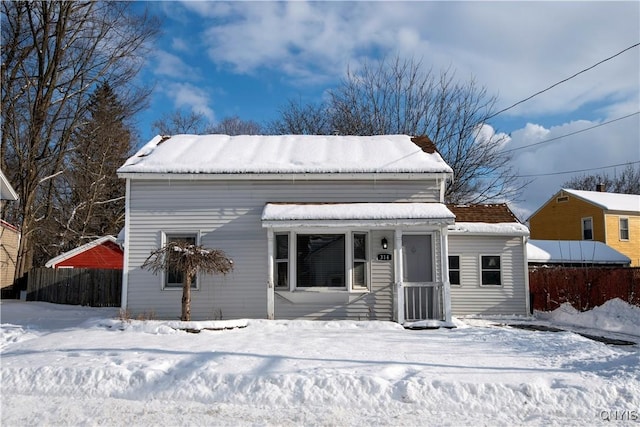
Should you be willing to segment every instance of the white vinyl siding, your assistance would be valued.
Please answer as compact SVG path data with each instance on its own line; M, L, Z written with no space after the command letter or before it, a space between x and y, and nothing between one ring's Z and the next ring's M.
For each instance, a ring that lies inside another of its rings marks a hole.
M459 256L460 264L460 276L461 286L451 286L452 315L488 314L515 314L524 315L528 314L526 302L528 297L526 293L524 258L524 249L521 237L514 237L455 235L449 234L449 252ZM481 276L481 255L500 254L502 286L492 286L482 285Z
M302 179L288 182L148 180L135 179L131 181L129 211L128 307L132 313L154 311L159 318L180 318L180 292L161 292L157 276L139 268L151 251L161 245L161 231L170 227L173 232L200 230L200 244L206 247L222 249L234 260L234 270L226 275L198 275L199 289L192 295L192 315L194 320L219 318L226 319L244 317L267 318L267 231L261 226L261 215L265 204L271 202L439 202L439 188L434 181L332 182L306 181ZM371 269L370 293L348 296L334 307L318 304L293 304L275 295L275 318L307 317L312 318L392 319L392 261L379 261L372 259L379 250L370 249ZM370 232L371 242L380 242L383 235L379 232ZM434 248L437 258L439 248Z

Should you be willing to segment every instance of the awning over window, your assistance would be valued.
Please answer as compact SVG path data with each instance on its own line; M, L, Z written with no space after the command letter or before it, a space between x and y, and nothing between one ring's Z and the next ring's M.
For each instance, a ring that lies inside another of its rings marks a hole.
M443 204L437 203L288 203L267 203L262 214L262 221L263 227L281 228L298 227L364 227L373 228L409 225L415 226L424 225L448 225L454 223L455 215Z

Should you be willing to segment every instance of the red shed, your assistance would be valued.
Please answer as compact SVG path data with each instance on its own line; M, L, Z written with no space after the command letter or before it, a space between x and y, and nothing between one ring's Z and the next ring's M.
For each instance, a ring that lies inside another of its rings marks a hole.
M106 269L122 269L123 265L124 251L113 236L105 236L69 251L49 260L44 266L54 268L83 268Z

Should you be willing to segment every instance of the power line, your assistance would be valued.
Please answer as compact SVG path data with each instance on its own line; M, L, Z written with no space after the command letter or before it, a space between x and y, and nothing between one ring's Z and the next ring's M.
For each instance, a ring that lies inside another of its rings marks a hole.
M624 163L606 166L600 167L583 169L579 170L568 171L549 173L538 174L520 175L518 176L521 178L542 177L545 176L551 176L567 174L585 172L606 169L614 167L625 166L640 163L640 159L639 161L628 162Z
M598 62L595 64L576 73L571 76L564 79L542 90L537 92L532 95L509 106L485 118L485 121L490 119L511 109L561 84L576 77L577 76L596 67L597 66L614 58L631 49L636 47L640 45L640 42L630 46L615 54Z
M508 153L520 150L539 145L557 140L566 137L571 136L594 129L600 127L613 123L617 121L621 120L640 114L640 111L638 111L633 113L589 127L566 134L534 143L502 151L502 153Z

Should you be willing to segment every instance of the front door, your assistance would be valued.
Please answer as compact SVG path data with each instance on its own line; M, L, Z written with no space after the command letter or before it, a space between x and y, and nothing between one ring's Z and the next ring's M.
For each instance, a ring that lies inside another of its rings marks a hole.
M405 308L405 321L413 321L439 318L437 303L438 289L434 284L432 254L432 236L421 234L402 234L403 281Z

